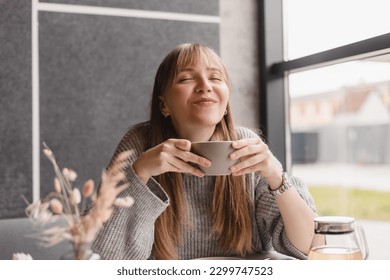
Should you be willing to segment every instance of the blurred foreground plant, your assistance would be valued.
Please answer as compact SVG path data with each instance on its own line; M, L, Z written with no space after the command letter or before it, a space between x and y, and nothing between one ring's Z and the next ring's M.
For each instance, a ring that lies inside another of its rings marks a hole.
M97 193L93 179L87 180L82 187L81 191L72 185L77 177L76 171L65 167L61 172L56 161L54 154L44 142L44 147L43 151L45 155L52 163L56 176L54 180L54 191L50 193L44 198L28 205L26 209L27 216L34 222L40 225L45 225L45 228L39 233L38 237L46 247L57 244L65 240L69 240L73 246L74 259L87 259L91 257L90 246L104 222L108 220L112 214L114 207L131 207L134 202L133 198L129 196L123 197L118 197L119 193L128 187L128 183L124 183L125 175L123 171L128 165L128 159L131 152L127 151L120 154L112 163L109 170L102 172L100 187ZM64 225L52 224L60 218L62 218L66 221ZM89 198L92 203L86 212L87 201Z

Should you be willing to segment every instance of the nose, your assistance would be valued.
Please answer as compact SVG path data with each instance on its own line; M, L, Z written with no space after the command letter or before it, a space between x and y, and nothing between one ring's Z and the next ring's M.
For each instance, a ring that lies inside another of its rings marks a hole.
M211 85L210 81L206 78L199 78L197 84L195 88L195 92L198 93L212 92L211 91Z

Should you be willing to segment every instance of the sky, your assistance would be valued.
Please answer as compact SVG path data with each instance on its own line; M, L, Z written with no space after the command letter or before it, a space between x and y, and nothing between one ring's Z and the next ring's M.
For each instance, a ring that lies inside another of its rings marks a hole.
M285 38L287 42L286 55L288 59L293 59L372 37L390 32L390 0L285 0L284 5L285 16L287 20L285 26ZM351 85L355 83L390 80L390 63L378 62L363 62L355 61L338 65L291 75L290 82L290 92L291 96L311 94L336 89L342 85Z

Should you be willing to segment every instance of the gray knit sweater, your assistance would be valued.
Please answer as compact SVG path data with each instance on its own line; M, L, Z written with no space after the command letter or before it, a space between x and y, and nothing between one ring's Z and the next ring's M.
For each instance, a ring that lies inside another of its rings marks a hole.
M152 178L144 186L130 165L126 175L129 186L120 196L131 195L136 203L130 208L116 208L111 218L98 233L92 248L97 253L104 259L151 259L151 252L154 239L154 223L161 213L166 209L170 202L168 196L159 184ZM187 201L188 213L192 226L183 226L183 245L177 248L179 259L189 259L214 256L229 256L229 252L219 247L216 236L212 234L212 199L213 187L215 180L215 176L206 176L202 178L183 173L183 185L185 197ZM248 186L253 201L254 211L252 215L253 248L258 252L273 250L301 259L306 257L290 243L285 233L282 219L277 204L269 192L264 178L256 173L246 177ZM134 153L130 161L134 162L144 150L145 136L139 126L130 128L119 144L114 156L125 150L133 150ZM304 185L296 178L292 178L293 183L298 192L310 207L315 210L314 202ZM237 128L239 138L249 138L258 137L256 133L246 128Z

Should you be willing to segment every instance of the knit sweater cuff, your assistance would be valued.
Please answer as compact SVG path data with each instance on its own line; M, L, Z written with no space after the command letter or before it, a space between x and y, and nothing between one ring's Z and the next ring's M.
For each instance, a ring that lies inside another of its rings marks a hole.
M142 183L137 175L134 170L132 166L129 166L129 168L127 171L127 182L129 183L129 187L120 195L123 196L132 196L136 202L141 200L142 201L148 200L147 204L154 205L153 209L159 209L164 210L169 203L169 197L160 185L154 178L150 178L146 185Z

